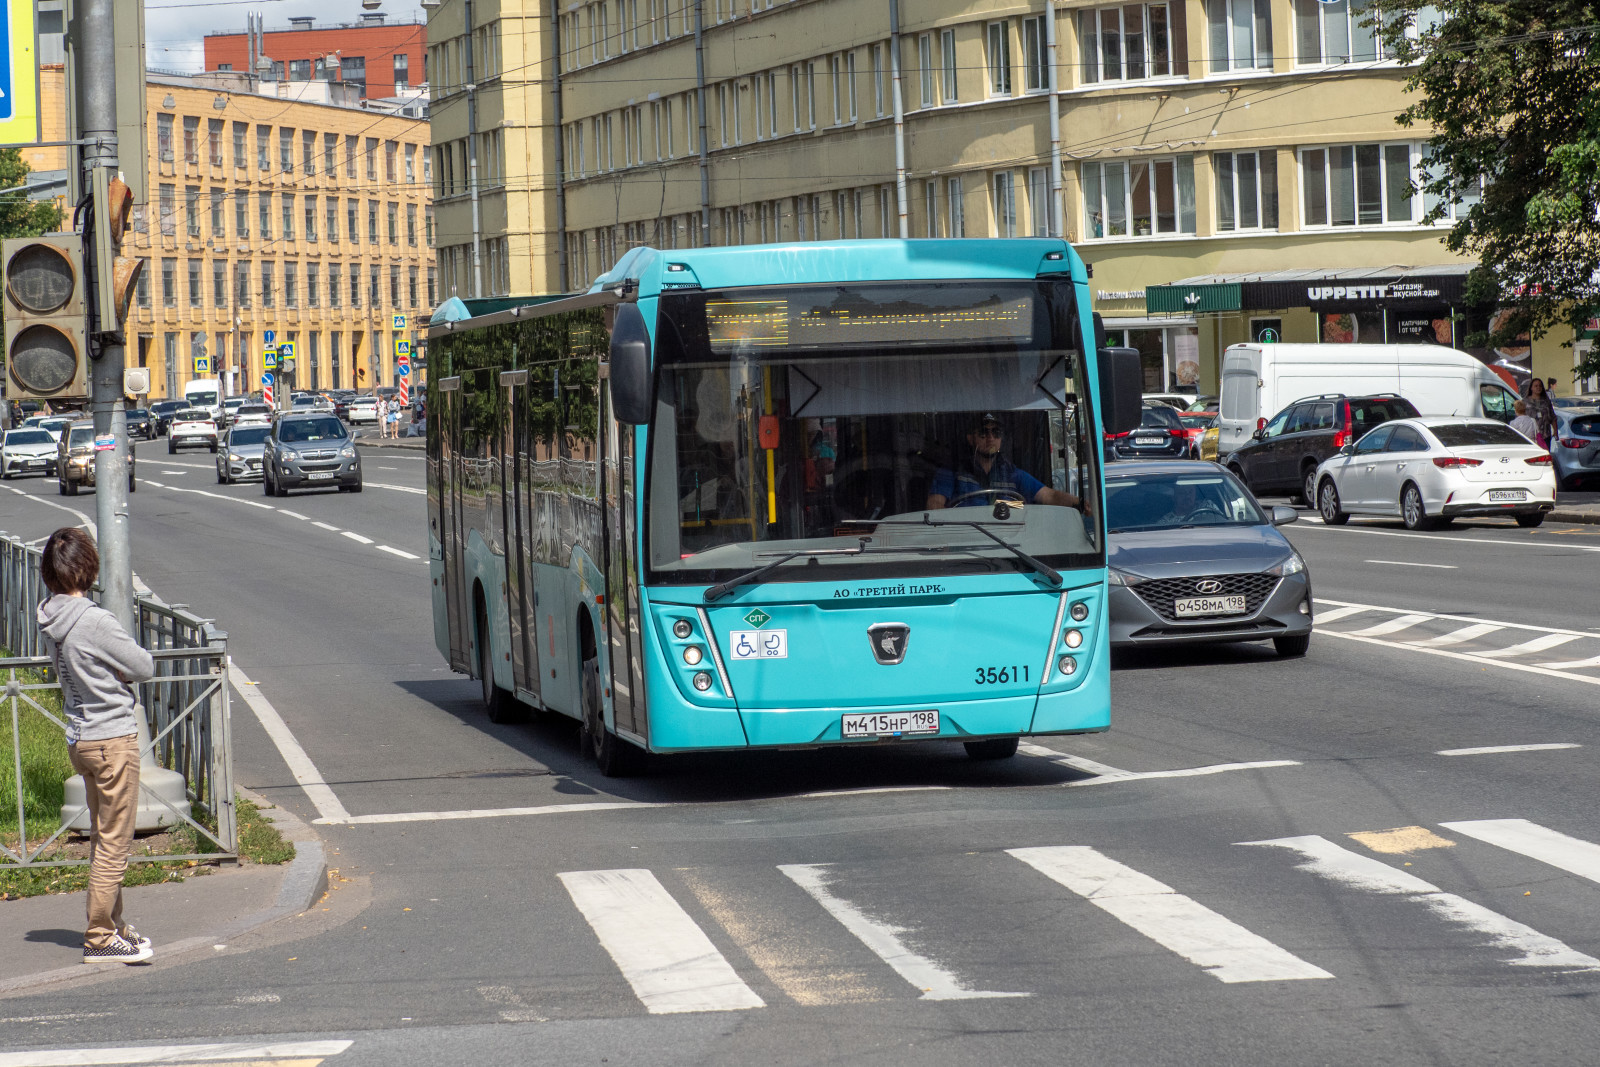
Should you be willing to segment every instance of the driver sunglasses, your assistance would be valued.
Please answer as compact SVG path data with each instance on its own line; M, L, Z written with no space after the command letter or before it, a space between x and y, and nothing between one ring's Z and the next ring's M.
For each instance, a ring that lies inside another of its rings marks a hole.
M975 432L976 436L998 438L1002 437L1003 431L1000 427L993 425L987 425L977 429Z

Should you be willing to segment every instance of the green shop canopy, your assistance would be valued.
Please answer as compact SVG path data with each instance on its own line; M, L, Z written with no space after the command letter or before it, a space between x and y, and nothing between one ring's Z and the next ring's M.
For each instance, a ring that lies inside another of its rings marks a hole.
M1180 282L1174 284L1150 286L1145 289L1146 314L1191 314L1203 312L1239 311L1242 306L1242 286L1237 283L1204 283L1192 284Z

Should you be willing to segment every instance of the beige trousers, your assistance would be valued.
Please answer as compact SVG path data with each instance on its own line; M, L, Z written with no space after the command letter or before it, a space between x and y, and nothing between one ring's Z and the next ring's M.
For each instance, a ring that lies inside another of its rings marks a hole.
M91 822L90 859L85 948L102 948L122 927L122 884L131 853L138 805L140 760L136 734L98 741L82 741L68 746L72 766L84 779Z

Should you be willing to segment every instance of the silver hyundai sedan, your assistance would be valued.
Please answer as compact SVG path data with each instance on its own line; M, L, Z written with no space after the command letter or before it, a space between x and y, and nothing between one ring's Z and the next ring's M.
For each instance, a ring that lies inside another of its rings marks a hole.
M1276 527L1295 521L1298 512L1280 505L1266 514L1239 480L1214 462L1123 462L1106 469L1109 562L1110 639L1113 646L1271 640L1280 656L1300 656L1309 648L1312 625L1310 580L1305 561Z

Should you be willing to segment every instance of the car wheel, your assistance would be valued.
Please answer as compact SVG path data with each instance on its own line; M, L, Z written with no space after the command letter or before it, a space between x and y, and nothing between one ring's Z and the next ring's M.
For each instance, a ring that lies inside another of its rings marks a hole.
M229 484L229 480L225 473L220 468L217 472L217 483L220 485L225 485Z
M1542 525L1545 519L1545 513L1540 512L1529 514L1518 514L1514 516L1519 527L1528 528L1533 528Z
M1013 757L1018 750L1020 738L1014 737L1008 738L995 738L964 742L965 751L971 759L982 761L1000 760Z
M274 494L270 477L266 472L263 472L262 487L264 496L272 497Z
M1348 522L1350 516L1341 510L1339 494L1332 478L1322 480L1318 497L1318 509L1324 523L1328 525L1342 525Z
M1402 490L1400 503L1402 520L1407 530L1417 531L1431 529L1434 524L1428 515L1419 490L1414 483L1408 483Z
M1273 644L1278 655L1285 658L1304 656L1308 650L1311 638L1310 632L1303 634L1278 637L1273 638Z
M1306 506L1315 507L1317 500L1317 466L1308 463L1302 471L1302 482L1301 497Z
M1253 493L1254 490L1250 483L1249 479L1242 467L1237 464L1231 464L1228 469L1243 485Z
M58 478L58 494L64 496L71 495L68 490L68 486L65 480Z

